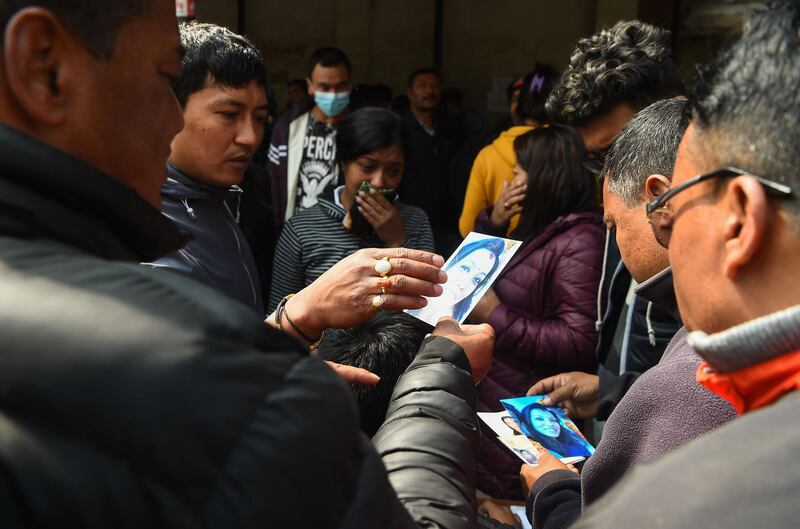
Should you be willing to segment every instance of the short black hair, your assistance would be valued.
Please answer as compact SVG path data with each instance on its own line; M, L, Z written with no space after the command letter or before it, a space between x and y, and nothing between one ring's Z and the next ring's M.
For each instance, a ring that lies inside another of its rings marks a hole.
M525 197L521 204L523 209L519 224L512 236L524 240L529 240L539 234L556 219L574 212L590 211L596 208L596 183L594 177L584 164L587 154L581 138L574 128L562 125L555 125L548 127L538 127L514 139L514 146L517 162L528 174L528 185Z
M429 325L405 313L384 311L359 326L349 329L327 330L318 350L321 358L342 364L364 368L380 376L382 380L375 386L353 384L352 389L360 411L363 431L371 437L376 433L384 421L394 387L397 381L413 360L425 336L431 329Z
M302 86L304 90L307 90L307 81L304 79L299 78L295 78L290 80L286 83L286 88L293 86L293 85Z
M538 64L523 78L520 90L517 109L514 118L517 123L522 124L530 120L534 121L541 125L547 124L550 120L545 108L546 101L553 88L560 78L559 72L553 67L547 64Z
M800 186L800 127L796 124L800 110L800 2L772 2L767 9L755 11L745 25L742 36L707 66L701 69L691 100L692 123L698 133L704 137L700 143L706 161L716 166L732 164L770 179L784 183L796 189ZM795 211L797 199L785 203Z
M671 178L679 145L688 124L687 101L683 99L668 99L654 103L636 114L617 136L611 146L605 159L603 174L608 181L610 191L619 196L628 207L638 206L643 201L642 194L646 180L651 174L660 174Z
M145 14L152 6L154 0L116 0L111 2L100 0L0 0L0 16L3 33L10 18L18 11L27 7L38 6L47 9L56 15L60 21L81 40L89 52L97 58L110 59L114 53L117 34L121 27L132 20Z
M348 114L337 126L336 143L336 161L341 162L349 162L376 150L398 145L404 150L405 143L403 138L401 121L399 117L390 110L378 107L364 107Z
M546 107L552 118L572 126L580 126L604 114L620 103L627 103L638 111L655 101L684 94L684 86L672 56L670 31L636 20L618 22L609 29L605 29L590 37L581 39L571 56L569 64L548 99Z
M308 61L307 70L308 79L310 78L314 69L317 65L324 67L333 67L341 65L345 66L349 76L352 74L352 69L351 62L347 55L340 49L335 47L324 47L316 50L312 53Z
M185 107L190 95L201 90L212 83L234 88L241 88L253 81L266 89L268 83L266 67L262 55L250 41L224 27L212 24L191 21L180 24L180 38L185 51L181 70L172 82L173 90L181 107Z
M440 72L433 68L427 67L423 67L415 70L410 74L407 80L407 88L411 88L415 82L416 78L422 75L435 75L441 80L442 77Z

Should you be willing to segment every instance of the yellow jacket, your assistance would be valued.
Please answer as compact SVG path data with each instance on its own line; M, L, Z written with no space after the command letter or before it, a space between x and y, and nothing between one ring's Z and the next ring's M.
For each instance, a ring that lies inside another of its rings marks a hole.
M476 158L471 171L465 197L463 209L459 221L459 229L462 236L466 236L473 229L476 217L481 211L495 203L501 193L503 182L510 182L513 178L513 167L517 161L513 147L515 138L533 129L531 126L514 126L500 134L493 143L482 149ZM508 233L512 232L516 227L521 216L517 215L510 220Z

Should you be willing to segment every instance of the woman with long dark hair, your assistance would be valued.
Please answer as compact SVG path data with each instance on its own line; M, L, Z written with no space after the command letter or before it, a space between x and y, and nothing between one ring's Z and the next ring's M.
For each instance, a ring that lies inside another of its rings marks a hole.
M479 407L484 411L501 411L500 399L524 395L528 388L542 378L568 371L594 372L596 368L595 350L597 335L594 324L596 295L601 273L604 233L601 214L596 205L596 180L586 166L587 154L580 137L572 128L556 125L532 130L517 138L514 143L518 164L514 167L517 178L525 182L524 195L520 198L521 218L510 237L524 242L522 246L472 312L470 320L490 323L497 333L493 367L479 388ZM513 497L518 495L518 462L501 444L487 437L483 442L478 488L494 496ZM476 221L476 230L492 235L504 235L511 217L501 203L481 211ZM503 214L498 215L496 209L504 209Z
M339 261L360 248L377 247L403 247L433 251L433 238L428 218L421 209L404 204L398 200L396 190L401 181L404 168L404 149L400 120L390 111L382 108L366 107L350 114L338 124L336 139L336 157L344 182L337 187L330 186L320 197L317 204L296 214L285 224L276 248L269 308L273 309L283 297L301 290Z

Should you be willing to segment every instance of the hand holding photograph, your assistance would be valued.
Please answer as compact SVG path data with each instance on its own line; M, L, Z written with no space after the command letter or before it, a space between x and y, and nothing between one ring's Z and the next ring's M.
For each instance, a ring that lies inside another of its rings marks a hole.
M583 436L575 424L561 408L553 406L545 406L540 403L547 395L537 395L532 396L500 400L501 403L519 426L526 437L538 443L561 460L578 457L583 458L591 456L595 450Z
M407 313L434 326L442 316L450 316L462 323L513 256L521 245L520 241L512 240L471 232L441 268L448 274L447 282L442 285L444 291L439 297L426 298L429 304L422 309L406 310Z

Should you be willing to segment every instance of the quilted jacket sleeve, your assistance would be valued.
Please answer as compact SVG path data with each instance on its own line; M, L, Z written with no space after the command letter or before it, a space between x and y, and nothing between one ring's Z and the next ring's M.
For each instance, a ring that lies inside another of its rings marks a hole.
M557 364L564 370L591 370L595 362L594 350L597 337L594 325L596 295L599 282L602 257L602 240L598 237L599 231L589 227L574 230L567 243L558 242L542 250L554 252L551 267L544 271L551 276L542 283L551 287L544 292L532 292L531 295L550 296L546 302L551 304L552 310L547 318L533 318L526 313L506 304L501 304L489 315L488 322L496 330L496 350L526 356L533 363Z
M475 466L479 440L477 418L475 414L476 392L467 358L457 344L445 338L431 337L426 340L416 358L396 386L385 423L373 439L373 443L383 461L391 483L401 503L419 527L456 529L476 527Z

